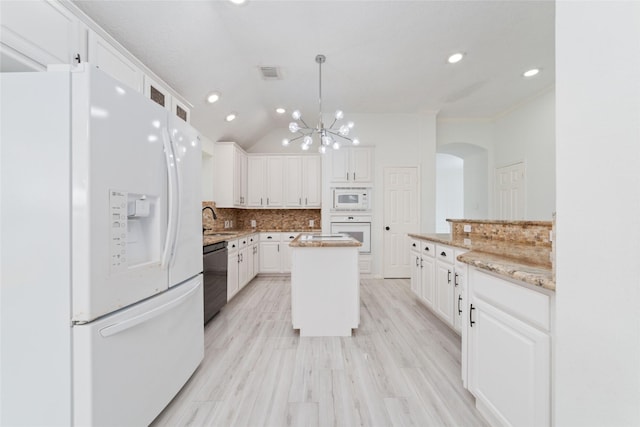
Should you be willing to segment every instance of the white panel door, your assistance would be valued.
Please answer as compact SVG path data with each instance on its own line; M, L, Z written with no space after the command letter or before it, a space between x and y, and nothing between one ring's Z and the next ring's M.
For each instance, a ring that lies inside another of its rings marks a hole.
M143 93L143 73L136 65L107 41L89 29L88 44L88 58L90 63L131 88L139 92Z
M248 206L253 207L261 207L266 205L266 184L265 180L266 168L266 157L248 156L248 165L247 170L248 180Z
M495 176L495 187L496 209L497 219L506 220L521 220L525 218L525 182L526 174L524 163L519 163L496 169Z
M469 372L470 390L493 414L503 425L522 426L550 426L550 336L509 315L476 297L472 303L473 309L470 313L473 324L469 331L470 336L469 353Z
M302 179L303 206L308 207L321 207L322 197L321 185L322 183L322 156L303 156Z
M85 72L71 72L73 93L72 155L73 205L74 212L73 231L73 321L89 321L163 291L168 288L168 251L171 239L166 239L168 226L167 176L173 169L165 155L165 135L167 112L162 107L146 99L144 95L126 87L103 72L87 64Z
M169 114L168 128L177 168L177 197L175 198L177 215L176 238L170 265L169 286L174 286L190 278L203 271L202 256L202 245L201 182L201 145L198 133L195 129L177 117Z
M284 184L285 191L284 200L284 205L288 207L300 207L304 206L303 193L303 159L299 156L288 156L284 158L284 169L285 167Z
M383 244L383 274L384 278L405 277L410 277L409 254L409 243L407 233L419 231L419 210L417 168L413 167L404 168L384 168L384 216L383 221L384 225Z
M284 163L282 157L267 157L267 174L266 178L267 186L267 207L276 207L283 206L284 198L283 194L284 192Z

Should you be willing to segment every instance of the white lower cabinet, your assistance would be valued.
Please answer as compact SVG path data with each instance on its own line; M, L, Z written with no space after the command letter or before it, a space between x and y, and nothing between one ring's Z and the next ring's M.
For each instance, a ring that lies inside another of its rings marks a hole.
M276 232L272 233L260 233L260 264L259 273L291 273L291 250L289 243L300 233L296 232Z
M476 405L491 424L519 426L548 426L551 422L551 371L550 296L485 273L474 268L469 268L468 284L470 293L467 359L468 367L468 388L476 398Z
M414 293L419 296L422 302L457 332L461 333L461 317L459 313L464 305L463 296L464 285L460 286L460 282L454 261L458 254L464 253L464 249L456 252L452 247L435 244L430 241L418 239L410 239L410 249L411 257L410 264L412 268L411 277L411 287ZM464 275L464 271L461 268L461 274Z
M239 271L238 267L239 261L239 257L238 240L230 240L228 243L228 257L227 280L227 301L231 300L232 297L238 292L239 288Z
M228 260L227 283L227 299L228 301L240 290L250 282L257 274L255 267L256 258L260 256L257 253L257 234L254 234L241 237L228 242Z

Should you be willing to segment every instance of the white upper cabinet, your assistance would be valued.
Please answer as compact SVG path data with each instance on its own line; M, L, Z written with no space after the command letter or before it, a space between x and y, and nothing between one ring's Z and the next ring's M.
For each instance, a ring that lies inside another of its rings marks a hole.
M5 63L2 70L11 71L45 70L48 64L70 64L76 61L77 54L82 61L86 60L85 52L81 42L82 38L83 26L76 16L56 2L36 1L0 1L0 49L2 53L3 62L7 63L11 62L11 70L5 69Z
M283 189L284 183L284 162L283 157L277 156L249 156L248 169L248 197L249 201L248 206L255 207L282 207L284 204L284 193Z
M313 208L319 208L321 205L321 157L317 155L311 156L290 156L284 157L284 161L285 173L284 178L285 182L284 187L285 191L284 198L284 204L288 207Z
M242 207L246 206L247 178L246 180L247 168L247 155L233 142L217 142L214 146L213 196L217 207L224 208Z
M116 79L133 89L139 92L143 92L143 71L110 43L93 31L90 30L88 36L88 61Z
M373 180L373 149L370 147L344 147L340 149L331 151L331 175L330 180L334 183L371 183Z

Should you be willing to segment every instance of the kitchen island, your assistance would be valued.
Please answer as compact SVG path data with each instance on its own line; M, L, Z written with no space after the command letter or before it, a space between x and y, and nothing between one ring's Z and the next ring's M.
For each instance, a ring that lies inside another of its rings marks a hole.
M301 234L289 244L292 250L291 294L292 298L292 328L300 330L300 336L351 336L353 329L358 327L360 318L358 249L361 243L348 235L340 234L329 235L315 234Z

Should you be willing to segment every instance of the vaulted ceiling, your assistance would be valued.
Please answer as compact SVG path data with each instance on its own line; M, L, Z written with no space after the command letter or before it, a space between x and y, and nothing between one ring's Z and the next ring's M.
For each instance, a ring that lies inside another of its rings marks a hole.
M240 7L225 0L207 1L73 1L78 6L193 105L192 124L211 140L234 140L246 148L275 128L286 128L292 110L299 108L306 117L318 117L318 66L313 58L320 53L328 57L322 69L323 110L328 115L340 107L348 119L349 113L417 113L436 110L440 118L492 118L554 85L554 1L419 1L384 0L290 1L250 0ZM263 66L278 66L282 77L277 80L264 80L260 71ZM464 51L464 59L455 65L447 63L448 55ZM207 104L205 98L212 91L219 91L222 96L216 104ZM535 78L523 78L522 73L535 66L543 71ZM233 110L239 116L229 124L223 118ZM284 107L288 113L278 116L275 107Z

